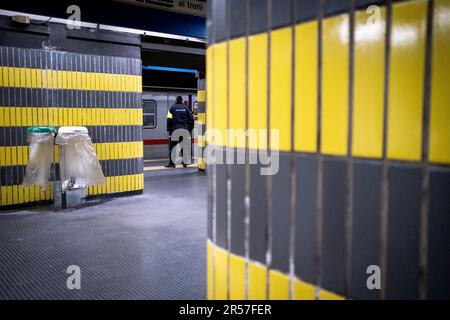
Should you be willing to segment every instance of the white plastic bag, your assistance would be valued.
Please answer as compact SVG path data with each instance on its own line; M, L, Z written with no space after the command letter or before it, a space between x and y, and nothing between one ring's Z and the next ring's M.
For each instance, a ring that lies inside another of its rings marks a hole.
M77 184L72 187L79 188L83 188L92 185L103 185L105 182L105 178L103 174L102 169L98 160L89 135L85 133L58 133L55 140L56 144L62 145L62 151L60 157L61 180L63 183L63 189L67 189L67 185L71 179Z
M50 172L53 156L54 136L50 133L33 133L27 135L27 140L30 144L30 154L24 179L21 186L28 186L34 184L40 186L43 191L46 189Z

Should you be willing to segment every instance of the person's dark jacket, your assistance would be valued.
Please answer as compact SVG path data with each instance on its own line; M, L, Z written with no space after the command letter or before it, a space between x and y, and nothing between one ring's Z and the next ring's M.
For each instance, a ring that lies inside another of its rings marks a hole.
M174 130L179 129L185 129L191 132L194 127L194 120L193 115L189 108L182 104L175 104L170 107L167 116L167 131L171 134Z

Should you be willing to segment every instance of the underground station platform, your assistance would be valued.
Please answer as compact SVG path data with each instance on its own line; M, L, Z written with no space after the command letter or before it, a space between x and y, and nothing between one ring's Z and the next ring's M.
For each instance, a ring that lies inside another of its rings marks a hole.
M450 0L216 0L150 1L116 0L60 2L26 0L0 3L0 303L9 300L177 300L180 305L173 305L176 315L218 316L247 315L267 316L300 309L299 300L380 300L450 300L450 90ZM229 300L229 312L216 302L204 300ZM281 307L274 300L291 300Z

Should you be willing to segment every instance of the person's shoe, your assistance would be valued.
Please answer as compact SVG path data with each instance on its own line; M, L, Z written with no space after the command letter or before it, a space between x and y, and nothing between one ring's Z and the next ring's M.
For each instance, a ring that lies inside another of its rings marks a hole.
M165 164L165 168L176 168L175 164L171 163L173 164L170 163L166 165Z
M188 165L184 163L183 164L183 168L186 168Z

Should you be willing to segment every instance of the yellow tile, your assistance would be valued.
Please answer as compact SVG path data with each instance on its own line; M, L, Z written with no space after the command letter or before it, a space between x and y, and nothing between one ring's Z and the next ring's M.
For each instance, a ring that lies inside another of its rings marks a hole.
M69 125L69 113L68 108L63 108L62 111L63 111L62 114L63 120L62 118L63 122L62 125L66 126Z
M31 82L30 87L32 88L36 88L38 87L37 80L37 70L35 69L30 69L31 77Z
M26 82L25 86L28 88L31 88L32 87L32 83L31 70L30 68L26 68L25 75Z
M230 86L229 91L229 129L238 130L245 130L246 123L245 118L246 110L245 106L246 100L246 93L245 95L246 87L246 68L245 64L246 60L246 54L245 49L246 43L244 38L240 38L235 40L230 41L229 48L229 59L230 63L229 70L229 82ZM245 148L245 135L242 139L237 139L235 138L228 142L229 146L234 147Z
M4 107L0 107L0 127L6 126L5 125L4 109Z
M205 124L206 122L206 114L204 113L198 113L198 124Z
M450 13L450 0L435 0L434 5L433 38L432 60L431 101L430 132L429 160L432 162L450 164L450 127L449 123L450 115L450 92L449 88L450 78L450 44L449 40L450 30L449 17L445 13Z
M11 147L9 147L6 149L5 158L5 164L6 166L10 166L11 164Z
M315 300L315 286L298 279L294 279L294 291L293 298L296 300Z
M349 22L348 13L330 18L323 19L323 52L322 65L323 69L322 86L322 126L321 133L322 153L334 155L347 155L348 115L348 65L349 43Z
M278 130L279 134L279 140L275 139L271 140L270 144L272 149L283 151L291 151L291 139L292 91L292 28L288 27L271 32L271 44L270 95L270 131Z
M126 191L125 186L125 178L124 176L120 176L120 192L124 192Z
M267 97L266 93L268 89L268 38L267 34L260 34L249 37L249 44L248 89L248 122L249 130L267 130ZM267 136L263 135L259 135L257 139L249 139L249 148L256 149L263 149L267 148Z
M215 137L215 144L221 146L226 146L226 137L225 137L227 126L227 87L227 44L225 43L216 44L214 56L214 107L215 127L218 131L218 136Z
M295 151L312 152L317 152L317 102L318 90L317 86L318 82L318 21L312 21L296 26L296 55L295 72L296 76L295 84L296 88L295 93Z
M76 72L76 87L78 90L82 90L83 88L82 77L82 73L80 72Z
M198 90L197 93L197 101L200 102L205 102L205 90Z
M28 119L28 108L24 107L20 108L21 110L21 115L20 115L22 123L22 126L29 126Z
M52 79L52 88L55 89L59 89L58 86L58 74L56 70L51 70L53 71L50 71Z
M2 186L0 187L1 189L1 205L4 206L2 205L7 205L7 190L6 186Z
M10 148L11 158L10 165L15 166L17 165L17 146L13 146Z
M17 146L17 162L16 160L17 165L24 165L23 160L23 152L25 149L25 147L23 146Z
M24 68L18 68L20 72L20 87L26 87L26 69Z
M0 67L0 87L4 87L3 82L3 68L5 67Z
M206 71L207 69L206 76L206 106L207 110L206 115L206 125L207 129L215 128L214 119L214 104L213 85L214 69L213 56L215 47L213 46L206 49ZM212 143L209 139L212 136L208 136L208 142L208 143Z
M8 151L9 147L1 147L0 150L1 151L0 154L0 166L6 166L6 153L10 152Z
M210 240L208 238L207 243L207 299L210 300L214 299L214 246Z
M215 250L215 300L224 300L228 299L227 295L228 289L228 252L220 247L216 247Z
M78 123L83 126L85 125L86 112L86 108L79 108L78 112L79 120L78 118Z
M24 202L26 203L30 202L30 193L28 185L27 187L24 187Z
M230 277L229 275L230 281L230 289L229 287L230 295L230 300L245 300L245 260L241 257L230 253L230 261L229 259L230 267Z
M15 85L15 77L14 68L10 67L7 67L7 75L6 77L8 84L9 87L14 87Z
M3 113L4 119L3 117L4 121L3 119L4 126L11 126L10 115L10 108L6 107L4 107L3 109Z
M206 168L206 163L205 158L198 158L198 168L202 170L205 170Z
M373 23L367 22L371 14L363 10L356 13L354 73L353 137L352 154L359 157L378 158L382 157L383 129L383 114L384 84L385 80L384 73L384 67L386 15L384 6L380 11L380 20Z
M31 186L29 186L27 187L29 191L29 200L30 202L34 202L35 200L35 189L33 185Z
M19 202L18 190L18 186L16 185L12 187L12 204L18 204Z
M123 149L124 143L118 143L118 157L119 159L123 159L124 158L123 154L124 156Z
M21 68L12 68L14 73L14 86L16 87L20 87L21 85L20 78L20 74Z
M397 3L393 5L390 66L390 77L389 100L388 119L387 152L390 159L419 161L421 158L423 98L425 31L427 12L427 1L422 0Z
M58 87L59 89L63 89L64 87L63 74L65 74L65 72L63 71L57 71L57 79Z
M265 300L267 297L266 293L267 285L267 268L264 266L253 262L249 262L248 267L248 296L249 300Z
M272 300L288 300L289 298L289 277L286 275L278 271L274 270L270 270L269 275L270 280L269 287L269 299Z
M49 125L49 121L48 108L41 108L42 110L42 123L44 126L48 126Z
M8 68L6 67L2 67L3 82L3 86L5 87L9 87L9 75Z
M6 200L7 198L6 204L8 205L12 205L13 203L13 190L12 186L7 186L6 189Z
M15 127L17 125L16 122L16 112L15 108L9 108L10 112L9 110L10 116L10 126Z
M87 81L87 76L86 72L83 72L82 75L82 89L85 90L89 90L88 82Z

